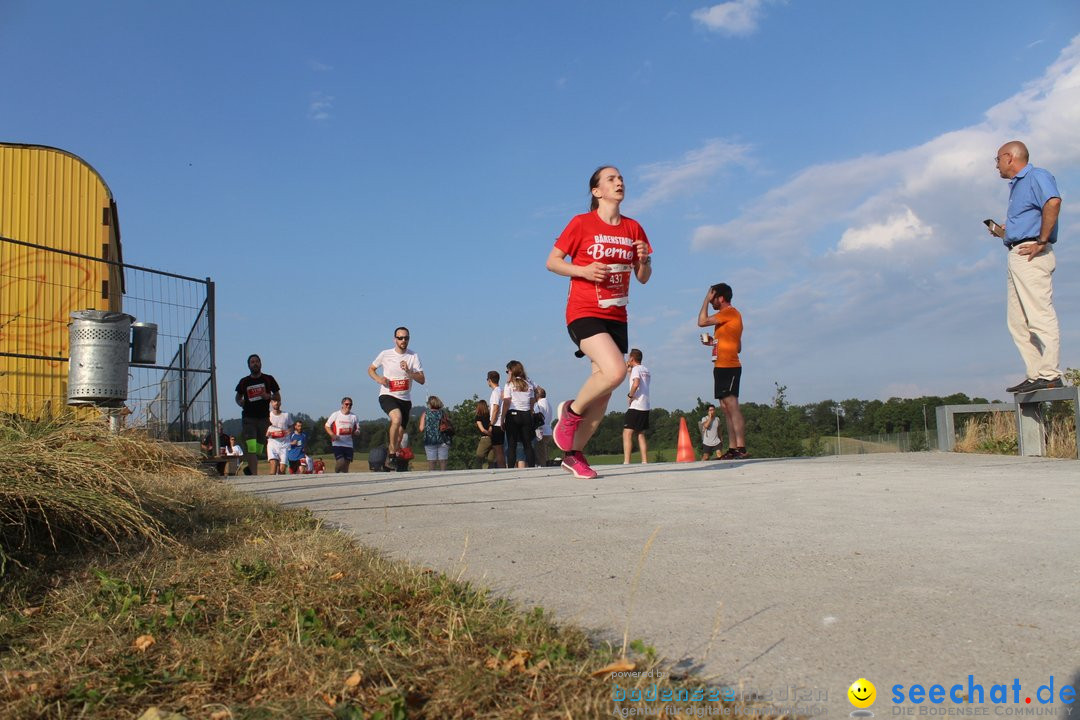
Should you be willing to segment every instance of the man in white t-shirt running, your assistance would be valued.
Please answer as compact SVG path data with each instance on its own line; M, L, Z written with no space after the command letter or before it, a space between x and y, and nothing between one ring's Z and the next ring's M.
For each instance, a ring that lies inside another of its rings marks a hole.
M354 457L354 437L359 431L359 418L352 413L353 399L347 396L342 398L340 410L333 412L327 419L324 429L331 441L331 449L335 458L335 473L348 473L350 465Z
M630 464L633 446L633 436L637 435L642 464L647 464L647 442L644 432L649 428L650 392L651 372L642 364L643 354L638 348L632 348L628 355L627 367L629 370L630 390L627 396L629 406L625 416L623 435L624 464Z
M369 375L380 387L379 404L390 420L387 467L396 468L397 453L402 441L405 425L408 421L412 405L410 392L413 381L423 385L426 380L419 356L408 348L410 333L407 327L397 327L394 333L395 346L380 353L373 361L368 370ZM381 368L382 374L377 373Z

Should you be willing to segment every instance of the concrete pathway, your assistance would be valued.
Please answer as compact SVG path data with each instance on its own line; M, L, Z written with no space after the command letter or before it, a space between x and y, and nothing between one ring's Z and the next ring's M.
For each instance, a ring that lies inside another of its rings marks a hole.
M986 715L1005 715L1007 706L989 704L993 684L1009 684L1009 709L1070 717L1056 697L1065 683L1080 689L1080 467L1076 461L937 453L914 453L783 460L608 466L597 481L577 481L558 468L519 470L234 478L238 487L290 506L305 506L390 555L447 572L532 605L540 605L621 645L624 633L712 681L759 692L786 707L795 687L803 708L824 717L848 716L847 686L864 676L877 686L876 716L946 714L949 688L973 678L987 693ZM913 705L906 697L912 684L945 686L945 703ZM1034 693L1054 676L1054 703L1040 705ZM1020 704L1011 703L1013 679L1021 681ZM893 703L893 685L903 685L904 703Z

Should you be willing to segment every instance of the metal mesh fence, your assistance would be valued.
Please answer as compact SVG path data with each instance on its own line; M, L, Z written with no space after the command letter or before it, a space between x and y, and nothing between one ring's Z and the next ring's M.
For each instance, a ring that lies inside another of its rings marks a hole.
M939 449L936 433L920 431L905 432L871 435L854 438L842 437L838 440L836 436L822 436L823 455L837 455L907 452L915 452Z
M48 414L66 404L69 350L68 327L72 311L91 309L123 311L138 321L157 325L157 362L130 366L124 413L126 426L143 428L154 437L176 441L200 440L217 420L214 343L214 287L211 279L200 279L35 245L0 237L0 410L31 415Z

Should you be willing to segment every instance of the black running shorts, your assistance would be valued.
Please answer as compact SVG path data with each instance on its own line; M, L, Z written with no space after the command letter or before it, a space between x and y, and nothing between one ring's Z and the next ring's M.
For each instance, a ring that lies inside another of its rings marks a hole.
M609 334L624 355L628 352L628 328L627 323L602 318L590 317L584 317L573 321L566 327L572 340L579 348L575 353L575 357L584 357L584 353L580 349L580 341L599 334Z
M738 398L740 385L741 373L741 367L714 367L713 373L714 377L714 397L718 400L722 400L724 397L731 396Z
M408 422L412 405L411 402L402 400L394 396L387 394L381 394L379 397L379 404L382 410L388 415L395 409L399 409L401 412L403 424Z
M624 429L630 429L636 432L646 431L649 427L649 410L628 409L625 414L624 425Z

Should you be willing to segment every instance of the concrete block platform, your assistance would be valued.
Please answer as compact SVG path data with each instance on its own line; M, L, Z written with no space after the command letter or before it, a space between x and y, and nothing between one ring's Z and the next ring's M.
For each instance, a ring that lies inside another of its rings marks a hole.
M1039 705L1035 691L1054 677L1056 695L1066 683L1080 689L1080 469L1078 461L942 453L908 453L816 458L599 467L601 479L580 482L558 468L517 470L231 478L237 487L291 506L304 506L388 554L459 576L530 605L540 605L619 644L625 632L713 682L771 694L783 706L795 687L817 717L846 717L853 709L846 695L850 683L864 676L877 686L876 716L925 713L932 708L905 700L912 684L967 687L969 675L989 693L995 683L1010 685L1008 706L1019 713L1071 715L1059 701ZM905 703L892 703L892 686L904 685ZM1002 715L1005 707L986 703L986 715ZM1011 702L1015 679L1021 681L1020 703ZM958 706L947 698L935 710Z

